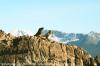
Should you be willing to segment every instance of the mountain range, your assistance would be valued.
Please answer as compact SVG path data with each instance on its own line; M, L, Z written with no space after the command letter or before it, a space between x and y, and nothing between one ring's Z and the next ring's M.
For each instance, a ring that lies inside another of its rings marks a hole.
M91 56L99 56L100 59L100 49L99 51L100 47L100 33L94 32L92 31L87 34L79 33L67 33L59 31L53 30L52 29L53 36L51 38L55 40L53 41L55 41L66 44L74 44L85 49L91 54L93 55ZM44 34L48 32L48 30L44 30L43 33Z

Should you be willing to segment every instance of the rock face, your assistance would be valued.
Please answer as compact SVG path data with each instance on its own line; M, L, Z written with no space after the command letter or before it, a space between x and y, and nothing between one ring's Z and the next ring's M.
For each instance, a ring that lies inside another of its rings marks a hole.
M10 65L17 66L15 65L20 66L100 66L100 63L98 59L97 60L97 56L95 59L91 57L91 55L87 53L88 52L83 49L74 45L67 45L59 43L52 41L49 40L44 37L40 36L24 36L14 37L11 35L9 35L9 39L6 39L0 40L0 66ZM4 38L7 38L8 34L7 36Z

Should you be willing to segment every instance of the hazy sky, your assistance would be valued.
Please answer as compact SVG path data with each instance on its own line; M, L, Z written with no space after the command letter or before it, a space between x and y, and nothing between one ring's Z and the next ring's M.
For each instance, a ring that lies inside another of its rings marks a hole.
M40 27L45 27L45 29L49 29L58 30L65 32L85 33L87 33L91 31L100 32L100 0L0 0L0 29L4 29L6 31L12 31L16 29L21 29L35 31Z

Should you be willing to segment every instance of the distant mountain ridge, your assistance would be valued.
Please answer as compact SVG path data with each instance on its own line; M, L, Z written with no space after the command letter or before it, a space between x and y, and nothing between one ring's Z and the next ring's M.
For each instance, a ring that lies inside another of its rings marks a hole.
M68 44L74 44L83 48L90 52L93 56L94 56L98 55L100 59L100 49L99 51L100 47L100 33L95 32L91 31L91 32L87 34L77 33L65 33L60 31L52 30L54 36L50 38L55 38L56 36L56 40L61 43ZM43 33L43 34L47 32L48 32L48 30L44 30Z

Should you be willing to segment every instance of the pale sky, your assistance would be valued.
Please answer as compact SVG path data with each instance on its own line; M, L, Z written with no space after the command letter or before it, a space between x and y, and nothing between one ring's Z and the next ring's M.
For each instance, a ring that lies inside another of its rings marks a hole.
M35 32L40 27L44 27L46 29L57 30L70 33L72 32L79 33L87 33L91 31L100 32L100 0L0 0L0 29L2 29L8 32L11 31L18 29L28 30Z

